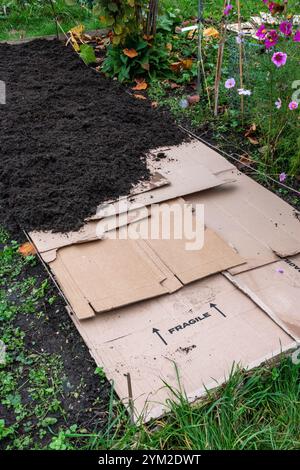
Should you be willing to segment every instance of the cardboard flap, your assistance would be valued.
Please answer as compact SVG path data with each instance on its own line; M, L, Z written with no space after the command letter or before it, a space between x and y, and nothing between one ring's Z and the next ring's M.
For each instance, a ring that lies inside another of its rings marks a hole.
M33 231L29 233L29 236L38 251L46 262L50 262L54 260L56 256L56 251L60 248L71 245L84 243L103 239L105 234L106 233L148 217L149 215L147 208L140 208L129 212L104 218L105 219L85 223L81 230L65 233L46 231Z
M161 259L184 285L194 281L228 269L230 267L243 264L244 260L228 245L217 235L211 229L206 229L204 236L204 244L202 249L190 251L186 249L187 240L150 240L147 242Z
M102 312L145 299L161 295L180 288L181 284L169 270L166 274L166 268L162 269L145 256L137 243L132 240L114 240L106 239L106 240L87 243L83 245L73 245L59 250L60 260L72 278L72 282L76 291L81 292L83 296L93 308L95 312ZM167 278L167 274L172 287L164 282ZM56 266L51 265L51 269L55 272Z
M170 182L169 186L158 188L153 191L137 195L133 198L128 198L127 204L120 205L119 203L112 204L111 209L112 213L120 213L132 207L138 207L158 203L221 185L230 180L234 179L228 175L217 177L213 172L219 173L234 168L229 162L205 145L193 141L192 143L164 150L168 157L156 162L156 156L159 151L152 152L152 157L149 155L148 164L152 171L158 171ZM98 207L96 215L90 218L94 220L104 217L108 214L108 208L106 203Z

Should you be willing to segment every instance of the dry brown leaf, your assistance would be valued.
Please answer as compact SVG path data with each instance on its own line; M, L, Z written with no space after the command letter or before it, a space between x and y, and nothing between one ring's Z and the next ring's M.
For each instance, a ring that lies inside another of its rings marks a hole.
M25 257L34 255L35 253L36 255L36 250L33 244L29 242L26 242L19 247L18 251L21 255Z
M184 70L190 70L193 64L193 59L189 58L187 59L183 59L181 63L182 63L182 66Z
M254 122L250 127L245 133L245 135L244 133L245 137L247 137L254 134L256 132L257 128L256 124Z
M255 160L252 160L250 156L246 154L244 154L240 156L239 161L241 164L246 165L251 165L256 162L253 161Z
M179 72L182 66L182 62L180 61L176 62L175 62L171 64L170 65L170 69L171 67L172 71L177 72Z
M193 95L187 96L187 100L189 104L189 105L193 105L198 103L200 102L200 98L199 94L197 94Z
M216 39L220 37L220 34L218 30L212 27L211 27L204 29L203 34L203 36L206 38L212 38Z
M247 138L250 142L251 144L255 145L259 145L259 140L257 138L252 136L248 136Z
M158 102L157 101L153 101L151 104L151 106L153 109L157 109L158 107Z
M144 40L146 41L150 41L155 37L152 35L146 35L146 33L143 37Z
M133 87L132 86L132 90L137 91L145 90L149 87L148 86L147 82L143 79L141 80L137 79L135 80L137 84L137 85Z
M79 38L81 38L83 34L85 29L84 25L80 24L70 29L69 32L71 34L78 37Z
M131 48L131 49L126 48L124 49L123 50L124 55L125 55L130 58L134 58L138 56L138 52L135 49Z
M140 94L133 94L132 96L136 99L142 100L146 100L147 98L144 96Z
M172 43L168 43L166 44L166 48L170 53L173 49L173 47Z
M174 82L169 82L170 88L172 89L176 89L181 88L181 85L178 84Z

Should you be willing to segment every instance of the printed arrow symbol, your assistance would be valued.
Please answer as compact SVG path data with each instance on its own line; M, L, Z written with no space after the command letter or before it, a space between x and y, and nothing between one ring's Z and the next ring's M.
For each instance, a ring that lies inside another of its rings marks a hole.
M226 315L218 308L216 304L210 303L210 308L213 308L217 311L224 317L226 318Z
M155 334L157 334L157 335L166 346L167 344L167 343L162 336L161 337L160 331L159 329L153 328L152 332Z

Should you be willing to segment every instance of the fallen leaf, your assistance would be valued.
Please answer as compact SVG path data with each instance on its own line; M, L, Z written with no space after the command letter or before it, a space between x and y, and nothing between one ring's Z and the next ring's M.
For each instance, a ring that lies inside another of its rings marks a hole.
M203 30L203 36L207 38L212 38L216 39L219 38L220 34L219 31L212 27L210 27Z
M173 49L173 47L172 43L168 43L166 44L166 48L170 53Z
M189 104L189 105L193 105L198 103L200 102L200 98L199 94L197 94L193 95L187 96L187 100Z
M153 101L151 104L151 106L153 109L157 109L158 107L158 102L157 101Z
M154 37L153 35L146 35L146 33L143 37L143 39L147 41L151 41Z
M135 49L131 48L131 49L126 48L124 49L123 50L124 55L125 55L130 58L134 58L138 56L138 52Z
M182 66L182 62L180 61L176 62L170 64L170 68L173 70L171 71L178 72L181 70Z
M203 35L204 37L208 37L219 38L220 34L218 30L216 28L212 27L209 27L203 30Z
M133 87L132 86L132 90L138 91L145 90L149 87L148 86L147 82L143 79L141 80L137 79L135 80L137 84L137 85Z
M259 141L256 137L248 136L247 138L250 142L251 144L255 145L259 145Z
M172 89L176 89L181 88L181 85L178 84L174 82L169 82L170 88Z
M245 135L244 133L245 137L247 137L254 134L256 132L257 128L256 124L254 122L250 127L245 133Z
M31 256L35 254L36 254L36 250L33 244L29 242L26 242L19 247L18 251L22 256L26 257Z
M85 29L84 25L80 24L70 29L69 32L71 34L78 37L79 38L81 38L83 34Z
M146 100L147 98L145 96L138 94L133 94L132 96L136 99L142 100Z
M190 70L192 67L193 63L193 59L190 58L182 60L182 66L184 70Z
M250 165L256 162L253 161L255 160L252 160L250 156L246 154L240 156L239 161L242 165Z

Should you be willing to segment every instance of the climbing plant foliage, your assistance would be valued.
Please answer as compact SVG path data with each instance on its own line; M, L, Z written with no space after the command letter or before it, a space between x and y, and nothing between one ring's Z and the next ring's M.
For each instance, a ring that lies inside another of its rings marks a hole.
M113 45L123 45L128 37L137 36L143 33L147 18L153 2L146 0L96 0L95 11L100 14L100 19L105 26L111 28L114 34L113 41Z

